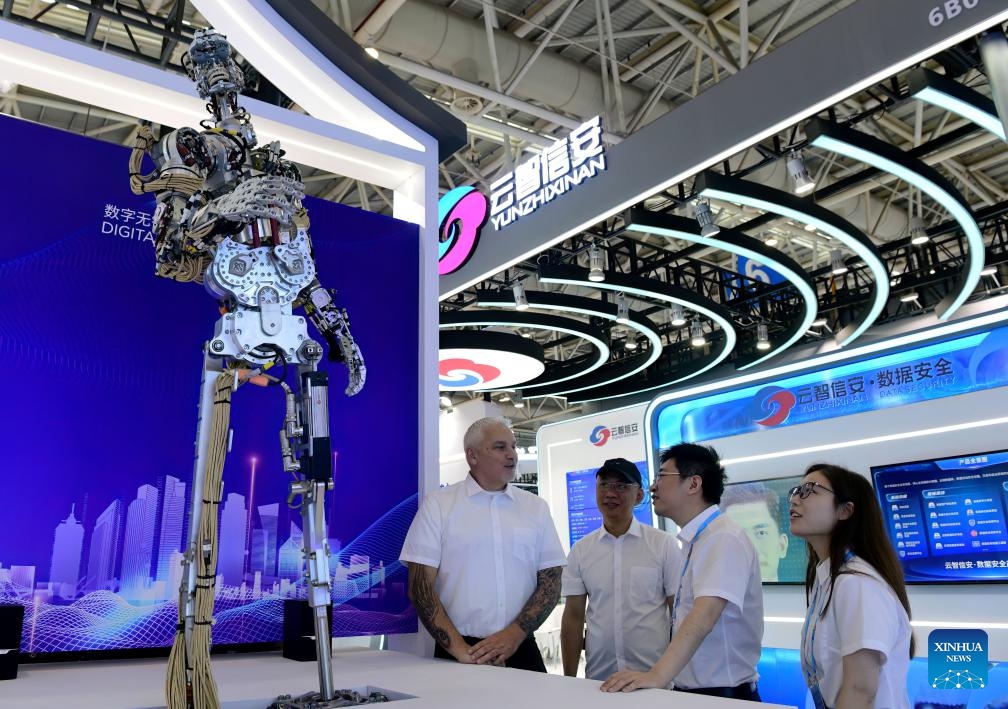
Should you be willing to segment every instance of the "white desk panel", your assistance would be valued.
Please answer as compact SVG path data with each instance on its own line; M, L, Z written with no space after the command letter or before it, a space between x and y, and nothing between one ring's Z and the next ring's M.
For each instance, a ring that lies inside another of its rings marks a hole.
M391 704L404 709L500 709L524 705L553 709L729 709L756 705L752 703L656 690L645 690L624 694L600 693L597 681L485 666L467 666L395 652L352 649L334 652L334 679L336 688L359 688L368 685L415 696ZM157 659L21 665L17 680L0 682L0 707L27 709L57 709L68 706L77 709L145 709L163 706L163 689L166 659ZM277 652L248 655L224 655L212 659L223 709L263 709L280 693L300 694L317 688L316 663L284 660ZM781 705L761 704L764 709L772 709Z

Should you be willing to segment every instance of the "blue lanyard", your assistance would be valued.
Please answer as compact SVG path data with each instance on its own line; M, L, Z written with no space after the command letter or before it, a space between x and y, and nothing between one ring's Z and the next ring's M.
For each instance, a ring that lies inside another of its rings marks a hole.
M807 611L802 631L803 650L802 655L802 663L807 685L811 687L818 684L817 666L814 655L814 640L819 618L818 609L819 594L826 582L817 586L811 602ZM855 555L849 549L845 554L842 564L848 563ZM811 637L808 637L808 629L811 624ZM804 649L808 648L807 659ZM814 616L816 622L811 622Z
M714 519L721 515L721 510L718 509L707 519L700 525L693 537L682 568L673 604L672 615L670 621L674 632L674 627L677 609L681 599L682 586L695 543L701 534Z

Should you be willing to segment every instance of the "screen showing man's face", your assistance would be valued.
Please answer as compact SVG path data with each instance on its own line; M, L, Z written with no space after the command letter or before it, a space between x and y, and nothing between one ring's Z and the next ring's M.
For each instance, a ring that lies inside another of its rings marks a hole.
M786 556L788 547L788 536L780 531L777 521L772 517L766 503L762 501L754 501L731 504L723 511L743 528L754 544L759 560L761 575L764 582L778 582L778 570L780 561Z

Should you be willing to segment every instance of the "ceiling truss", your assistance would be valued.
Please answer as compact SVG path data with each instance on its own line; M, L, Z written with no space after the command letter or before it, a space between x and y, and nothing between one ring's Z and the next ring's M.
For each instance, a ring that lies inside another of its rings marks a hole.
M610 143L615 143L745 67L855 0L314 0L336 23L364 45L377 48L381 60L420 91L464 119L470 129L469 145L441 165L442 191L471 183L486 190L494 179L594 115L602 115ZM947 293L963 256L962 239L946 212L907 183L832 154L806 148L806 163L818 185L814 200L859 225L882 251L894 294L916 291L916 301L889 300L880 321L909 317L929 309ZM896 76L833 106L827 116L880 139L940 170L967 199L984 233L988 264L1003 264L997 273L984 277L973 298L1003 293L1008 203L1008 168L1004 143L959 117L907 97L905 76ZM607 269L696 289L732 309L737 327L750 333L760 321L782 328L796 304L793 290L753 283L736 273L732 255L690 243L633 232L617 216L479 285L500 288L520 279L534 288L540 261L587 266L587 247L594 242L605 250ZM195 30L207 23L186 0L0 0L0 17L180 73L179 60ZM727 204L717 204L716 221L766 241L773 239L812 276L820 308L835 325L862 299L867 275L857 264L840 278L830 273L830 243L797 224ZM136 119L11 84L0 76L0 112L123 145L133 144ZM471 54L488 58L485 67L447 59L443 51L420 52L396 36L396 23L410 17L443 15L461 30ZM728 158L720 171L781 186L785 184L784 158L791 149L807 147L799 125ZM391 214L391 195L386 189L305 167L308 193L380 213ZM928 67L989 95L988 81L974 43L967 42L925 62ZM679 366L697 354L675 345L689 334L669 323L667 306L635 299L631 307L657 322L669 353L660 366ZM546 396L510 413L529 432L545 421L591 409ZM643 208L692 216L690 181L643 201ZM560 332L535 335L555 361L575 360L589 352L585 342ZM253 96L301 111L250 66ZM921 216L933 240L923 248L909 245L909 217ZM551 80L574 67L586 81L577 91ZM474 308L475 291L464 292L442 304L448 310ZM830 336L821 326L806 334L807 339ZM551 286L556 291L587 295L573 286ZM521 60L507 63L513 51ZM618 346L614 358L626 356Z

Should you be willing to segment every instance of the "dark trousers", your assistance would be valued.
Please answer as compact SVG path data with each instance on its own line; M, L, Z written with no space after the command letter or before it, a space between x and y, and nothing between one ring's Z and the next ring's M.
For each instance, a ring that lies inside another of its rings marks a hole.
M745 683L734 687L719 687L688 689L676 687L674 691L711 696L756 701L761 701L756 683Z
M530 635L520 644L514 654L504 662L506 667L538 672L547 673L542 656L533 636ZM437 643L435 645L434 657L456 661L454 657ZM482 638L467 636L463 636L464 641L471 646L479 642Z

